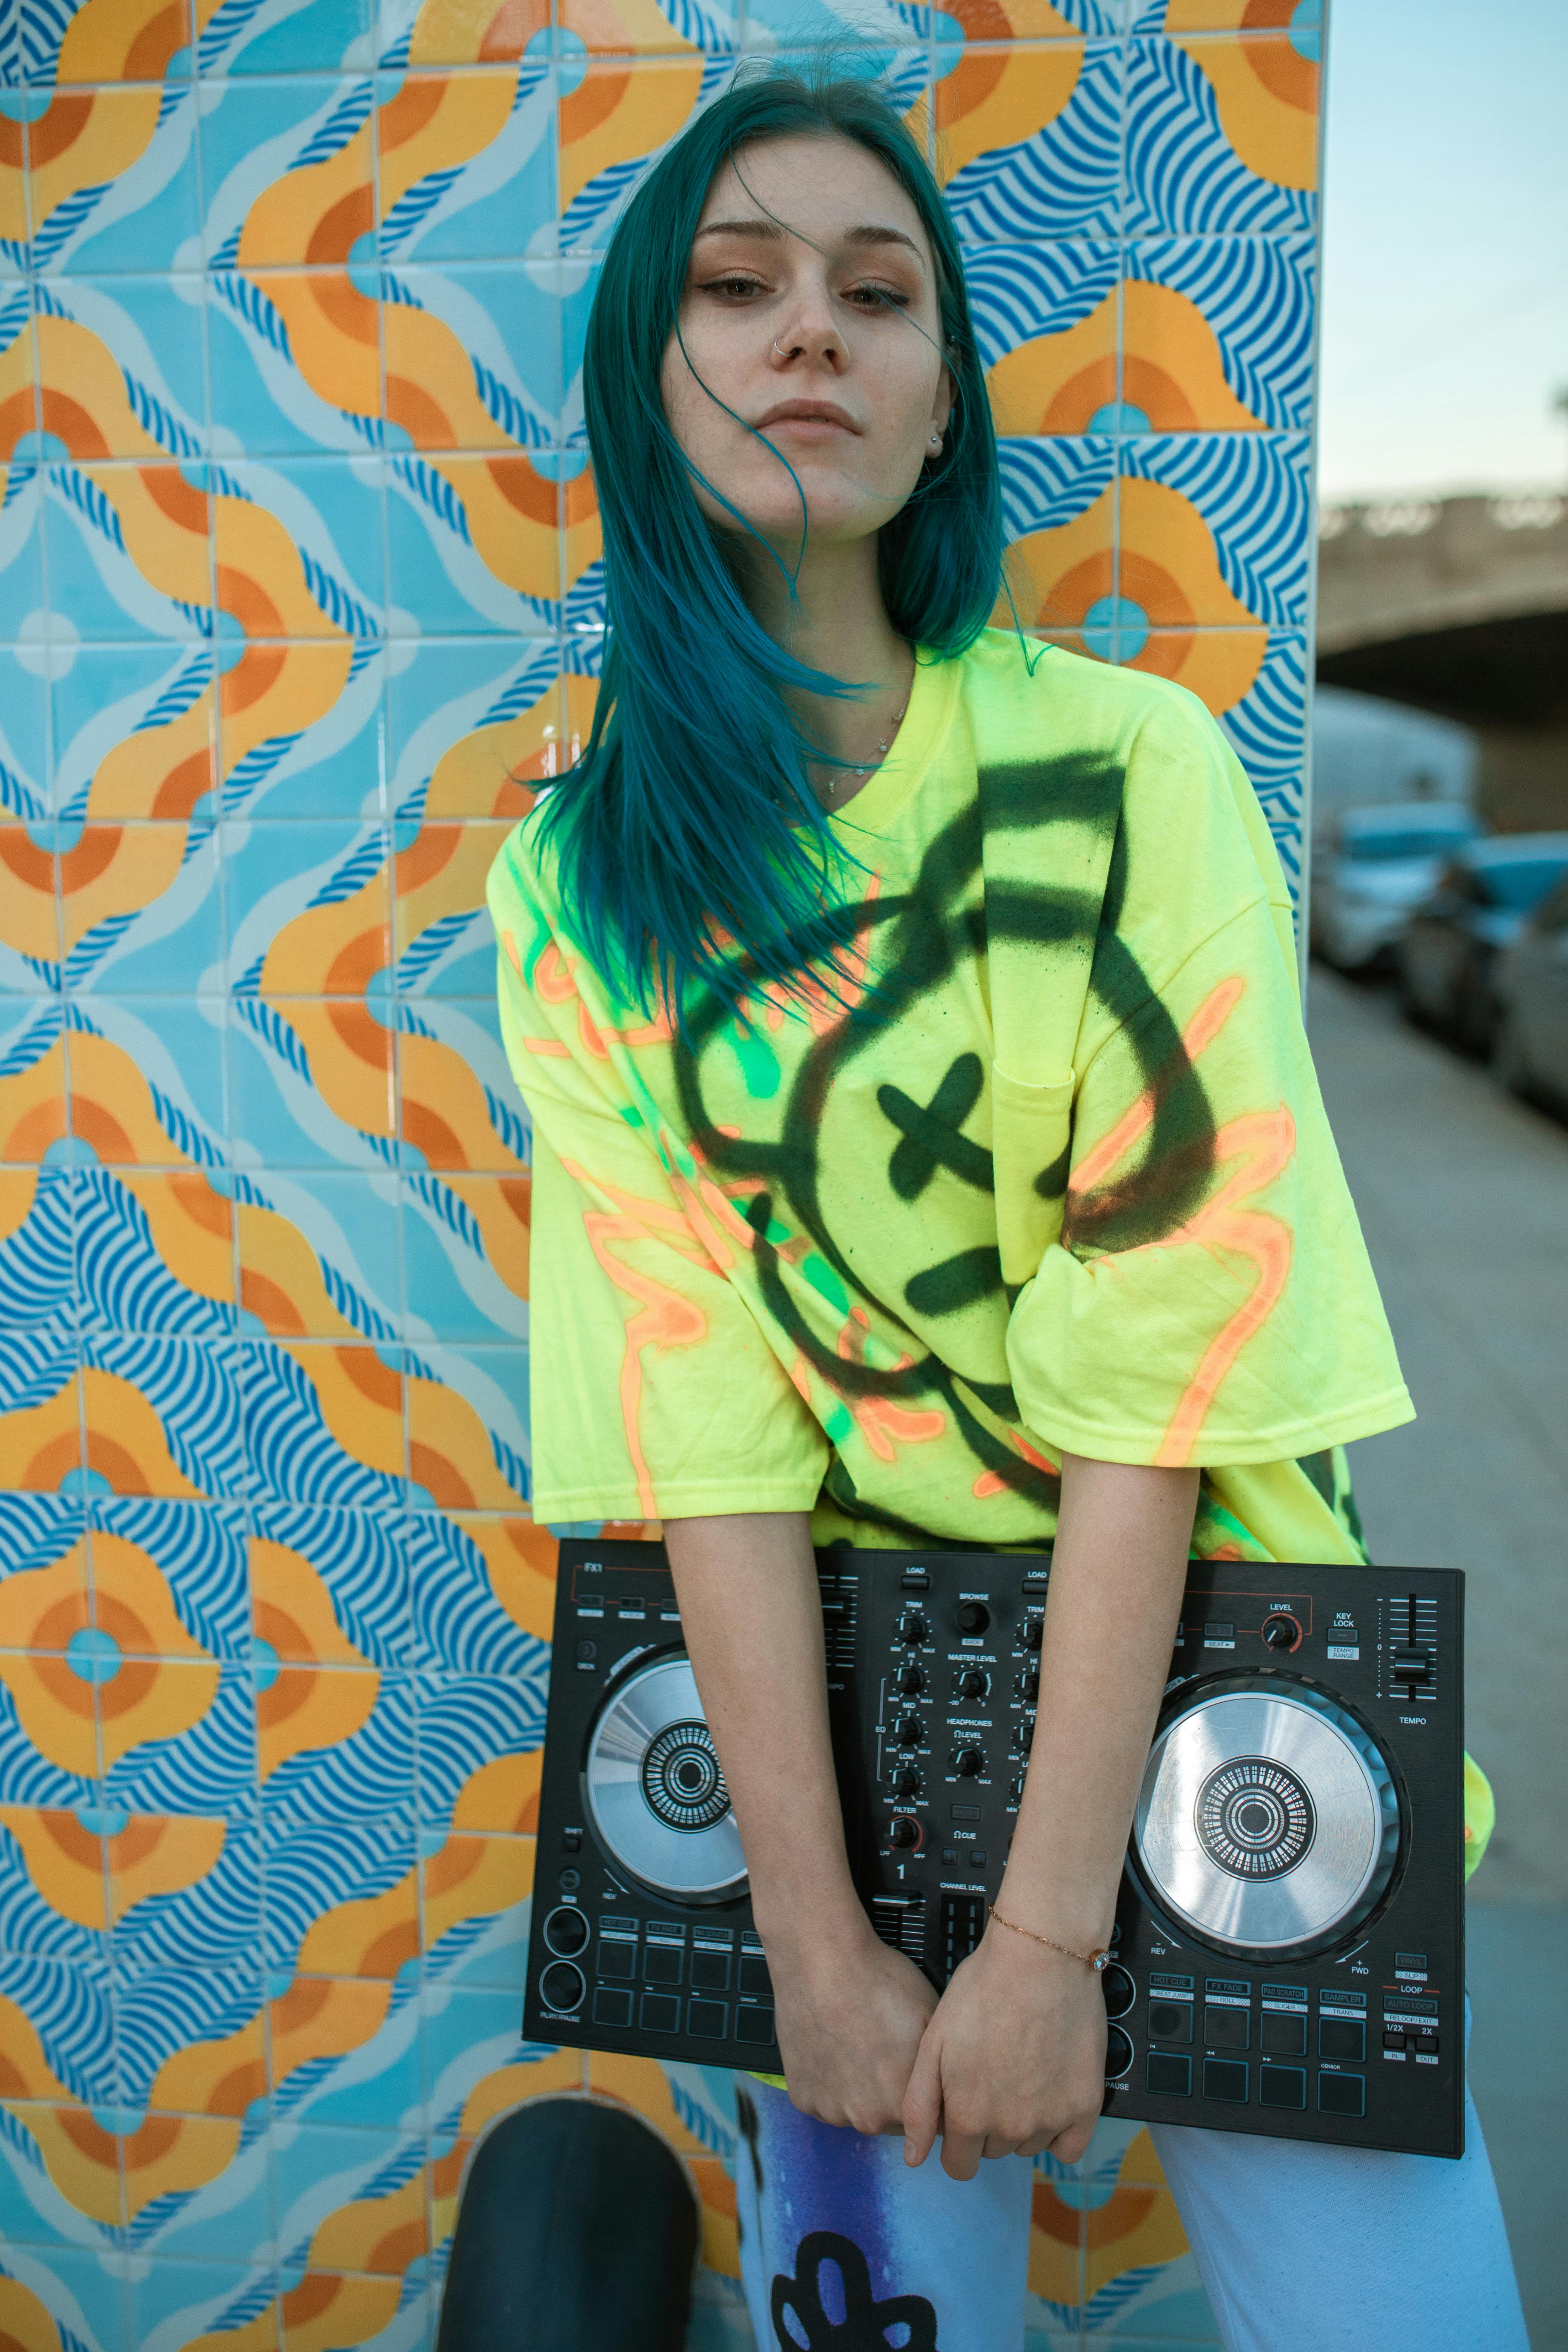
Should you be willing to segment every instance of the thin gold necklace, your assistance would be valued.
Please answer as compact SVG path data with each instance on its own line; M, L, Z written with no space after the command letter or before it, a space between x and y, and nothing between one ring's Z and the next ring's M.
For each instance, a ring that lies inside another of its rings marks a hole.
M910 700L906 701L890 724L889 736L879 741L877 747L878 757L871 761L863 763L848 763L827 781L825 789L826 799L833 799L838 786L851 775L865 776L874 772L891 748L891 744L907 713Z

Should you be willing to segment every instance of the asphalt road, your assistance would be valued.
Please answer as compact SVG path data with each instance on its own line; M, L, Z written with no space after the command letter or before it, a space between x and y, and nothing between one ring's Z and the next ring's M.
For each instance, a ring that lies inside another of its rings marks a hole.
M1350 1449L1356 1492L1373 1556L1383 1564L1454 1566L1467 1571L1467 1744L1493 1780L1500 1824L1469 1899L1468 1979L1475 2011L1469 2076L1493 2159L1536 2352L1568 2352L1568 2244L1561 2222L1568 2175L1568 2045L1559 2021L1568 2002L1568 1127L1509 1099L1481 1069L1403 1024L1388 989L1352 982L1313 966L1308 1023L1323 1092L1418 1415L1415 1423Z

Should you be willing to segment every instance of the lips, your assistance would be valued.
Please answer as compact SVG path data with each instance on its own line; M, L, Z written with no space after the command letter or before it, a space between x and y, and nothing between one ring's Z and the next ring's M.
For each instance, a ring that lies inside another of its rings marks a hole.
M774 405L758 422L757 430L764 430L771 426L789 423L834 428L858 436L860 429L847 411L829 402L807 400L793 400Z

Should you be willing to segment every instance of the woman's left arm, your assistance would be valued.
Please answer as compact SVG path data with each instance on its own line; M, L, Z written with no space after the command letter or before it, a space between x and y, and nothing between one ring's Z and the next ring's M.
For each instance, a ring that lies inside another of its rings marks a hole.
M981 2157L1051 2148L1067 2162L1086 2149L1103 2101L1106 2020L1099 1977L1050 1945L1084 1955L1108 1944L1132 1814L1173 1653L1197 1497L1198 1471L1130 1466L1064 1455L1060 1507L1044 1627L1035 1738L1011 1854L993 1919L978 1949L957 1969L926 2031L905 2100L906 2160L921 2163L940 2133L943 2168L954 2179L973 2178Z

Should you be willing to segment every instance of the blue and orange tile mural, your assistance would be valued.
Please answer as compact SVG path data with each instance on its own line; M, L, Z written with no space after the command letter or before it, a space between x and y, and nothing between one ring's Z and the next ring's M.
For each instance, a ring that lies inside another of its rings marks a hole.
M0 11L0 2337L34 2352L426 2352L468 2151L518 2102L566 2087L631 2103L679 2149L704 2201L697 2352L750 2345L737 2283L733 2093L725 2074L547 2049L518 2038L555 1543L531 1517L527 1390L530 1135L497 1036L484 877L500 840L589 722L605 614L579 362L598 257L638 173L750 58L832 42L847 67L880 76L940 166L961 228L999 429L1019 615L1040 635L1190 685L1231 734L1296 875L1308 684L1320 28L1310 0L16 0ZM1041 2162L1035 2198L1033 2344L1203 2345L1215 2332L1146 2134L1107 2126L1080 2168Z

